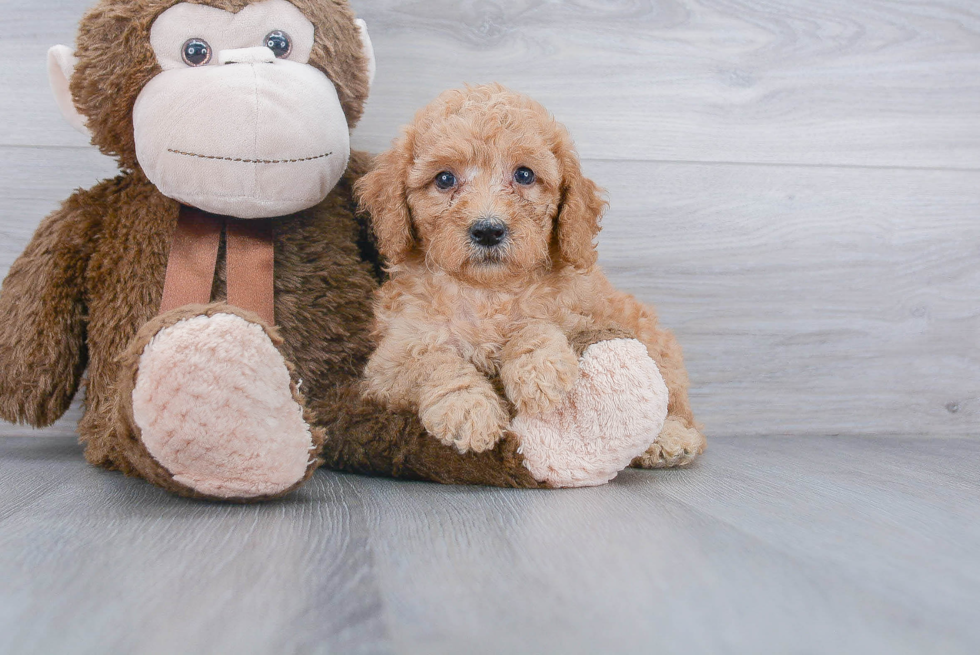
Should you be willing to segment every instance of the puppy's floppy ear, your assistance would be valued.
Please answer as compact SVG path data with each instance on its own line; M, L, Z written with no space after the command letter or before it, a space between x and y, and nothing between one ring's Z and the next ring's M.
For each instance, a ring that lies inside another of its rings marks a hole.
M561 197L555 228L561 258L574 268L585 269L595 264L598 257L595 240L600 231L600 220L607 204L602 196L603 191L592 181L583 175L578 157L567 134L563 134L556 152L562 170Z
M407 198L406 182L412 163L411 135L406 134L397 141L393 148L377 157L370 172L356 182L355 189L361 209L369 213L378 242L378 248L387 265L392 266L401 263L414 246L415 240Z

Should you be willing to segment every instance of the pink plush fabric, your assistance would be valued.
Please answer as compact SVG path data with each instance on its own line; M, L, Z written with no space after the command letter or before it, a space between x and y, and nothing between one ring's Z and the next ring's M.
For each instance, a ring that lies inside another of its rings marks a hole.
M284 360L261 326L227 313L184 320L158 333L144 350L133 395L133 412L147 450L181 483L205 494L230 498L253 497L281 493L303 478L311 455L312 437L299 404L293 399L290 377Z
M521 439L525 465L537 479L559 487L597 486L609 482L636 457L643 454L659 435L667 415L668 391L657 366L641 342L630 339L619 339L595 344L586 351L580 363L580 379L561 406L543 415L516 417L511 428Z

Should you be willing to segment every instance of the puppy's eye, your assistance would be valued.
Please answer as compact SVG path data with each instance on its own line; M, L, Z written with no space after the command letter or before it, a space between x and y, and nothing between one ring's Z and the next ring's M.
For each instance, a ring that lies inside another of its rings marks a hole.
M291 52L292 44L288 35L284 32L280 30L275 30L265 37L264 45L273 51L277 58L287 58Z
M436 186L441 190L447 190L451 189L457 185L457 180L454 174L448 171L443 171L436 176L435 181Z
M197 67L205 65L210 62L212 55L212 50L209 44L204 40L197 38L192 38L185 42L182 47L181 52L182 58L185 64L192 67Z
M519 167L514 174L514 179L518 184L526 186L532 185L536 180L536 175L529 167Z

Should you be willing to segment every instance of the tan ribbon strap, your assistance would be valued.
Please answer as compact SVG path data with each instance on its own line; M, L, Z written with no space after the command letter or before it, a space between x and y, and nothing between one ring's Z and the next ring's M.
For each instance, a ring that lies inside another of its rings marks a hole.
M272 219L254 220L243 220L227 218L227 299L229 304L254 312L270 326L275 326L274 279L274 245Z
M213 282L224 219L188 206L182 206L171 246L160 313L166 312L190 304L206 304L210 302Z
M182 205L172 243L160 312L163 313L186 305L210 303L222 229L226 229L227 261L227 303L255 313L270 326L275 326L274 295L274 247L272 219L258 220L243 220L211 214L189 206Z

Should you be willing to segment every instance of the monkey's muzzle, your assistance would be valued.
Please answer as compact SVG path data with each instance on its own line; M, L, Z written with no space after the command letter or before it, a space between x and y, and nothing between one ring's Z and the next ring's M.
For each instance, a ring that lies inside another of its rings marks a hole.
M146 176L166 196L211 213L249 219L287 215L319 204L331 191L346 170L350 154L349 128L334 85L323 73L309 65L279 60L247 62L164 71L148 83L141 93L134 108L134 126L138 160Z

